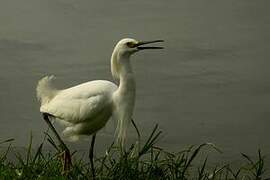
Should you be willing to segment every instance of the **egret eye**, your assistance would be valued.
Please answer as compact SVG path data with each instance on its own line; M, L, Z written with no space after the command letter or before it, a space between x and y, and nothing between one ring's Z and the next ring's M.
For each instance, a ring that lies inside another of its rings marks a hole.
M127 42L126 45L130 48L134 48L135 47L135 43L131 42Z

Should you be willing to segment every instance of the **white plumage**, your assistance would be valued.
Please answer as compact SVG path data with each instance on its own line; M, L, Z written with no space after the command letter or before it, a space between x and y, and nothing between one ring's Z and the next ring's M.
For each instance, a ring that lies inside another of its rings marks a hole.
M109 81L103 80L97 80L84 83L67 89L59 90L53 86L53 76L47 76L40 80L37 87L37 96L41 104L40 111L43 113L49 114L51 118L58 120L66 126L63 132L64 136L68 137L73 140L77 140L79 135L88 135L93 134L103 127L111 117L115 118L118 122L117 127L117 140L122 145L124 144L126 135L127 128L132 116L134 107L136 86L130 62L130 56L137 51L144 49L158 49L161 47L141 47L141 45L156 42L161 42L161 40L145 42L139 42L133 39L126 38L119 41L114 49L111 60L111 69L113 76L118 83L119 81L119 86Z
M71 140L77 140L79 135L88 135L92 134L97 131L104 126L110 117L112 113L113 107L113 93L117 90L117 86L113 83L108 81L104 81L100 80L84 83L77 86L62 90L57 90L51 85L52 78L48 77L44 77L41 81L45 81L48 85L44 87L46 87L45 92L54 92L52 93L48 93L48 95L43 97L41 101L42 105L40 108L41 112L50 114L54 116L61 123L66 126L65 130L63 131L63 135Z

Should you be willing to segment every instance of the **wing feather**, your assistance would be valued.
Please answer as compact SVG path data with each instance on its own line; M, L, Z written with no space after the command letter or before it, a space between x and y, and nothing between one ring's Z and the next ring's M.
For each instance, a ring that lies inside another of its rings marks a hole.
M117 89L116 85L108 81L93 81L86 83L67 89L61 91L48 103L41 106L41 112L49 113L53 115L58 119L74 124L84 121L88 121L92 119L100 112L105 108L111 107L112 99L112 93Z

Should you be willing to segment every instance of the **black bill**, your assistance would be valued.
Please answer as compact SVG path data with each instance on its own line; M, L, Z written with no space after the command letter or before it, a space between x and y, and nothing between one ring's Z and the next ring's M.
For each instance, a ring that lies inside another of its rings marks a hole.
M164 40L154 40L152 41L142 41L137 43L136 46L139 50L150 49L163 49L163 47L157 46L141 46L143 45L155 43L162 42L164 42Z

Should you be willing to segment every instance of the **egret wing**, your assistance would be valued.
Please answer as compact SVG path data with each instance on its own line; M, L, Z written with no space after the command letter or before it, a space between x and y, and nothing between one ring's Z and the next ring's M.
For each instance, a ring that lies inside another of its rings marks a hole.
M51 114L57 118L65 121L71 123L76 123L84 121L88 121L92 119L100 112L105 108L111 107L112 101L112 93L116 90L117 86L109 81L91 81L93 82L86 83L67 89L61 91L48 103L42 106L41 107L41 112L45 112Z

